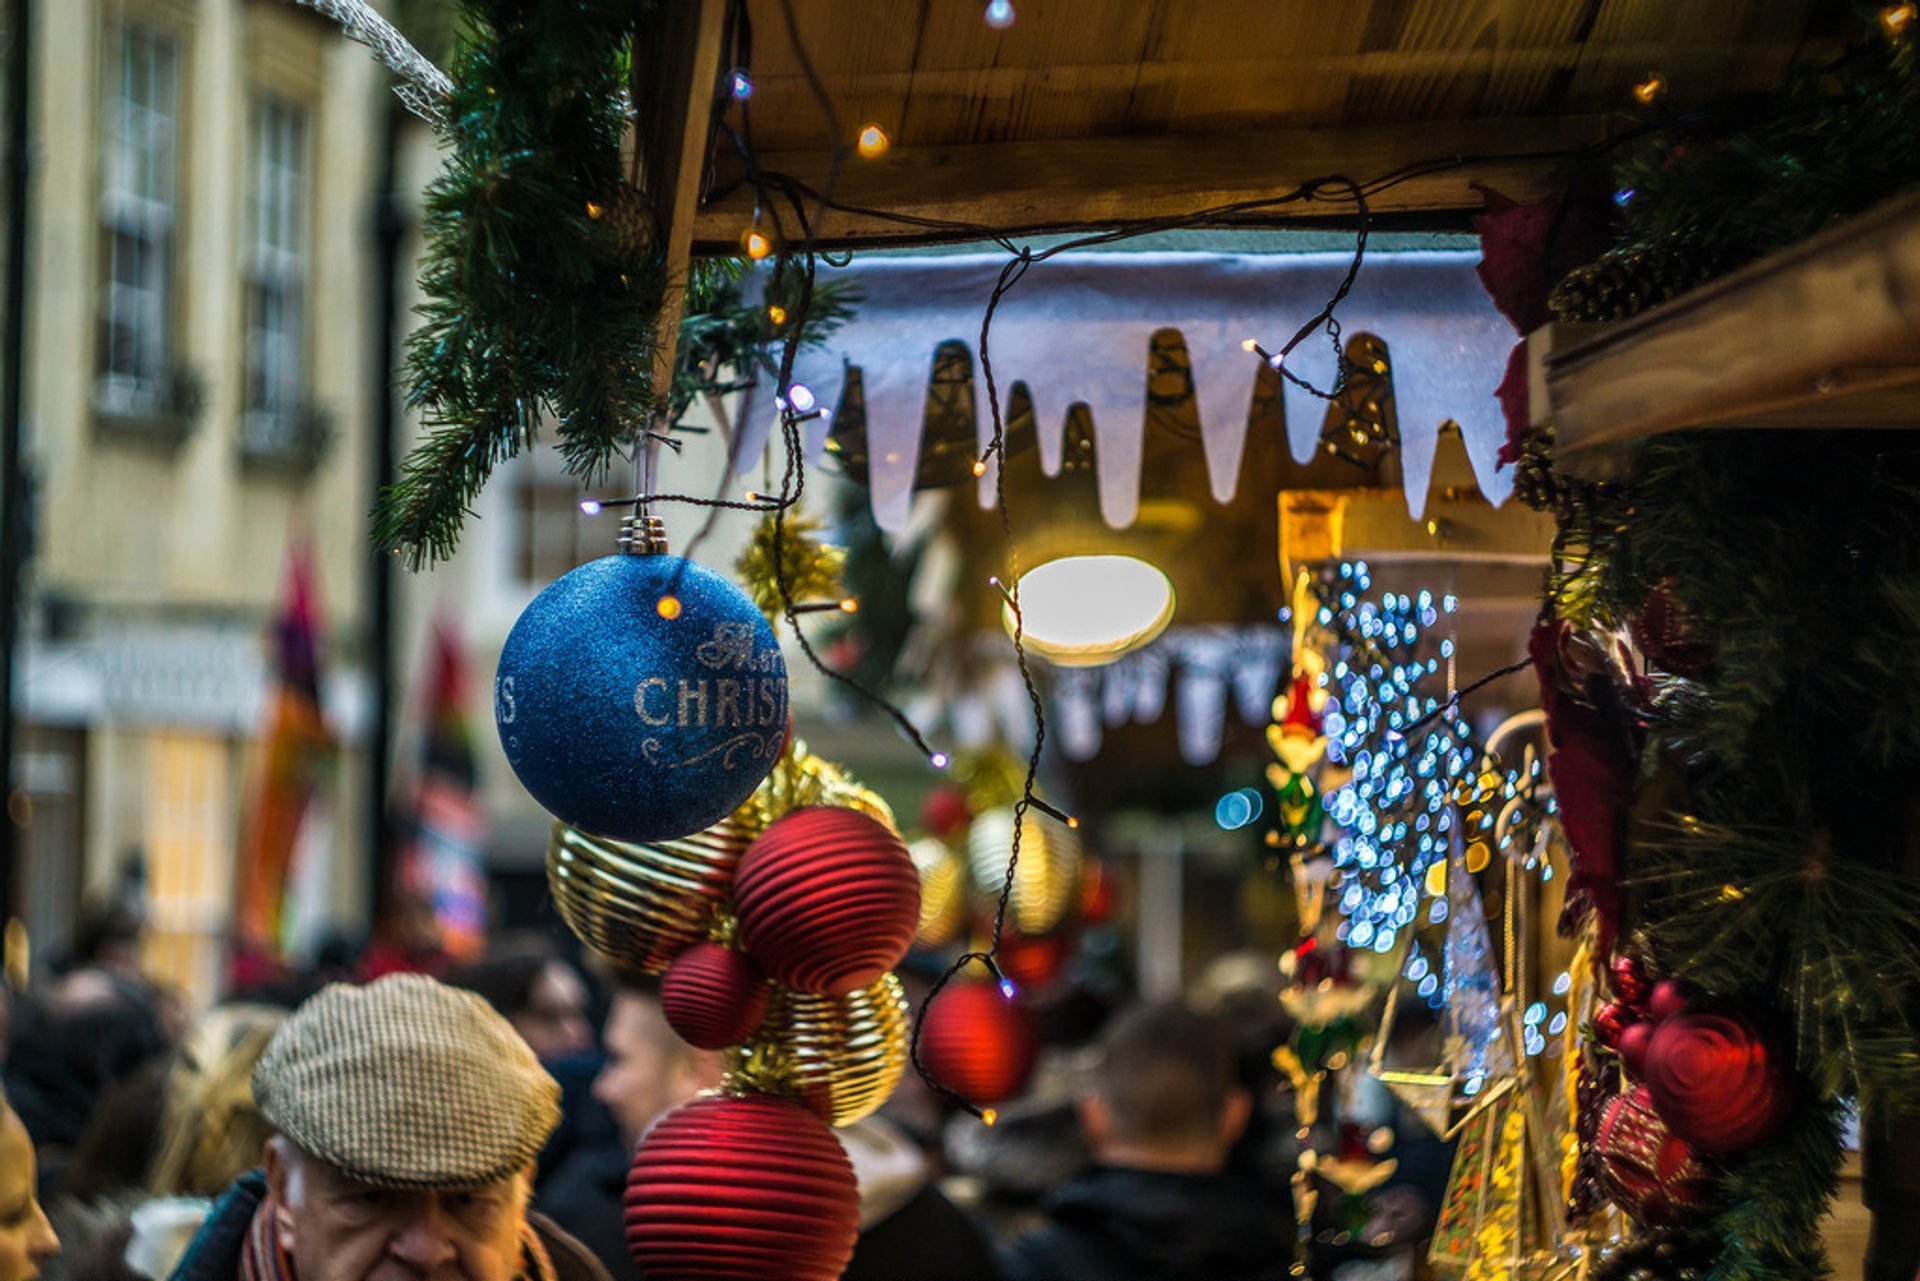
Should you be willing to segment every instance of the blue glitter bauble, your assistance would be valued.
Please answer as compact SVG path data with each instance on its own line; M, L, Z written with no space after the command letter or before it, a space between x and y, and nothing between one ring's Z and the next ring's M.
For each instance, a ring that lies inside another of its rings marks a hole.
M550 584L519 617L502 652L495 683L495 718L502 746L517 776L539 803L564 822L594 834L628 842L673 840L709 827L735 810L767 775L783 746L788 720L788 673L773 630L745 593L717 573L674 556L622 554L591 561Z

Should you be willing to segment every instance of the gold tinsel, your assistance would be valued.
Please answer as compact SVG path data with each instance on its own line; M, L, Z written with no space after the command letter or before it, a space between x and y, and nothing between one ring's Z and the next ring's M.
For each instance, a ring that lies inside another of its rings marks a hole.
M774 1093L793 1098L833 1125L845 1126L874 1113L890 1095L907 1066L911 1012L898 977L889 973L871 985L840 997L803 994L778 986L764 1023L750 1042L727 1051L727 1072L722 1088Z
M729 901L734 870L753 835L732 817L706 830L672 841L633 845L590 835L560 822L553 823L547 860L549 887L556 906L574 933L619 973L658 974L682 948L707 936Z
M814 536L822 527L820 521L796 512L785 515L779 541L789 598L796 603L836 600L841 595L841 577L846 557L845 549L825 544ZM774 623L784 616L784 605L775 571L775 521L771 514L763 520L734 565L755 604Z
M793 810L813 806L840 806L858 810L897 830L892 810L882 798L853 779L843 768L811 753L804 742L796 739L774 766L765 780L729 820L744 829L751 838Z
M953 941L966 924L967 890L966 864L958 854L938 838L926 837L909 844L909 853L920 876L921 891L919 920L915 942L922 947L940 948Z

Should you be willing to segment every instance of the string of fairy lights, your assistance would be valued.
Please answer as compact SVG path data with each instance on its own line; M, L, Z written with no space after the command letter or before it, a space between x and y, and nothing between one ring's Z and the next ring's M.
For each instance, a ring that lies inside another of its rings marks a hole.
M705 506L711 513L685 555L710 532L720 509L770 513L774 522L774 571L784 617L811 666L887 715L936 770L951 763L895 704L819 657L800 622L802 616L857 609L857 601L797 602L792 597L783 554L784 518L805 496L801 425L824 414L812 390L792 377L808 319L819 262L818 230L830 212L860 215L954 240L995 243L1010 255L986 305L976 353L991 413L992 436L973 466L979 476L1004 449L1005 428L989 350L992 321L1001 300L1037 265L1059 254L1169 231L1244 223L1293 207L1333 206L1354 219L1354 248L1346 274L1326 303L1274 350L1250 337L1244 349L1295 385L1326 401L1341 394L1344 360L1331 388L1313 387L1289 368L1287 356L1316 333L1341 350L1338 312L1366 256L1372 197L1428 174L1463 169L1496 157L1456 154L1408 164L1363 182L1338 174L1312 178L1275 195L1209 206L1183 214L1131 220L1041 249L1018 243L1006 228L863 207L835 200L834 190L844 160L884 157L894 141L881 122L864 121L849 140L797 27L792 0L779 0L786 33L831 139L827 171L819 187L759 165L752 144L752 23L746 0L729 0L726 71L717 81L712 141L734 149L754 197L753 214L739 236L740 251L751 263L773 262L766 329L781 358L758 357L774 378L784 463L778 492L745 499L653 491L651 425L636 431L635 462L643 481L629 498L584 500L583 513L631 508L629 526L645 523L653 503ZM1436 861L1449 831L1446 782L1466 764L1470 743L1450 707L1418 691L1421 676L1434 676L1439 659L1412 657L1437 608L1429 593L1361 606L1367 569L1357 564L1351 586L1322 612L1352 609L1360 635L1380 657L1334 670L1340 697L1329 704L1329 757L1352 766L1354 779L1334 792L1328 810L1342 829L1333 857L1349 879L1341 892L1350 944L1385 952L1416 922L1418 896L1411 889ZM1010 999L1016 993L995 960L1019 862L1023 816L1034 809L1075 827L1077 820L1035 793L1046 736L1045 707L1024 646L1016 523L1006 501L1001 471L995 484L1006 549L1006 572L987 583L1007 604L1015 656L1033 712L1035 731L1013 829L1012 848L987 947L961 955L933 986L927 1003L968 966L982 965ZM1504 161L1592 159L1649 130L1644 124L1585 147L1498 156ZM934 1090L991 1122L992 1115L941 1082L920 1059L918 1029L909 1050L917 1072ZM1013 0L989 0L981 15L987 27L1004 32L1017 21ZM1425 957L1413 949L1406 973L1428 995ZM1882 14L1889 31L1913 22L1912 2ZM1634 92L1649 102L1665 91L1665 80L1654 72ZM359 0L301 0L324 11L364 8ZM375 45L377 55L419 88L420 75ZM677 616L677 598L670 589L659 603L663 618ZM777 288L790 272L799 274L797 298Z

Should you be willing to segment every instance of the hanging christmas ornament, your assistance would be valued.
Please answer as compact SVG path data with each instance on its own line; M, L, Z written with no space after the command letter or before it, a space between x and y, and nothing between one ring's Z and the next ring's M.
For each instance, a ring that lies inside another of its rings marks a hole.
M966 867L959 857L940 840L925 837L909 845L909 852L920 879L920 911L915 940L918 945L929 948L940 948L953 941L964 927L966 920Z
M1676 1133L1704 1151L1720 1155L1744 1150L1778 1130L1792 1107L1791 1085L1771 1046L1752 1024L1740 1016L1710 1013L1682 1013L1662 1021L1653 1035L1644 1059L1645 1087L1660 1115Z
M1649 1017L1656 1021L1663 1021L1685 1012L1690 1000L1686 987L1676 980L1668 979L1655 984L1648 995L1647 1006Z
M966 828L972 820L972 811L965 791L958 786L942 785L929 791L922 804L920 814L921 825L932 835L943 839L953 837Z
M1648 983L1642 963L1635 957L1621 955L1613 958L1609 966L1612 989L1620 1003L1630 1006L1638 1006L1648 997Z
M800 991L837 995L871 984L906 955L919 919L919 879L904 843L891 828L858 810L820 807L797 810L778 820L757 838L740 862L735 878L734 903L740 945L777 980Z
M555 905L573 933L618 972L631 975L658 974L686 947L704 938L729 899L735 868L749 845L748 835L730 818L704 831L677 840L632 845L592 836L559 822L552 826L547 862L548 882Z
M1656 1028L1652 1021L1642 1020L1627 1026L1618 1036L1617 1047L1622 1063L1635 1079L1644 1080L1646 1060Z
M625 1192L625 1239L641 1275L652 1281L753 1281L773 1276L801 1281L834 1281L849 1262L859 1228L859 1198L854 1173L844 1150L827 1126L805 1108L785 1099L755 1094L720 1094L698 1098L671 1111L651 1127L635 1153Z
M1030 808L1020 822L1021 842L1009 906L1010 916L1017 928L1028 935L1044 935L1059 925L1075 902L1083 850L1078 835L1064 823ZM976 906L983 911L993 911L1006 880L1012 848L1016 809L1010 806L978 814L968 832L967 846Z
M1607 1101L1602 1112L1595 1145L1601 1160L1601 1179L1610 1197L1644 1224L1678 1223L1694 1216L1705 1203L1710 1187L1710 1175L1688 1142L1676 1135L1656 1110L1646 1086Z
M990 1104L1014 1095L1024 1086L1033 1062L1036 1047L1033 1030L1025 1012L1004 996L997 985L984 982L955 982L922 1007L920 1014L919 1049L921 1063L941 1082L976 1104Z
M911 1011L898 977L888 973L875 983L842 996L818 996L780 988L757 1036L729 1053L727 1082L730 1087L787 1095L833 1126L849 1125L875 1112L893 1092L908 1062Z
M660 989L661 1008L669 1025L684 1040L697 1048L711 1050L742 1043L761 1025L773 992L764 974L749 956L716 942L701 941L681 952L667 968Z
M1065 930L1038 937L1030 937L1011 927L1003 931L997 962L1004 976L1023 991L1045 988L1058 977L1070 953L1072 941Z
M1714 665L1717 658L1717 646L1711 638L1702 636L1700 630L1667 587L1657 586L1648 593L1639 613L1628 621L1630 634L1642 653L1656 666L1680 676L1698 676Z
M628 842L672 840L709 827L732 813L759 785L779 753L787 725L787 672L774 633L746 595L724 578L692 562L660 554L620 554L591 561L550 584L522 613L503 647L494 692L499 739L517 776L539 803L563 821L590 833Z
M1632 1010L1624 1004L1616 1002L1600 1006L1595 1012L1593 1022L1596 1037L1600 1044L1609 1048L1617 1048L1624 1031L1636 1018Z

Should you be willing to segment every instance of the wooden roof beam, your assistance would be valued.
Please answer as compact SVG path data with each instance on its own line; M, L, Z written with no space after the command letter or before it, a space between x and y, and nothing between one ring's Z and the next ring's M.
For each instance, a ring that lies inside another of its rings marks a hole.
M875 161L847 160L835 186L836 209L823 221L818 246L839 249L980 239L955 223L1013 233L1099 228L1144 218L1176 217L1228 203L1273 198L1317 177L1341 173L1365 184L1396 173L1407 175L1369 198L1372 211L1381 214L1478 209L1482 200L1471 184L1484 182L1518 199L1536 198L1563 187L1575 164L1570 154L1610 136L1609 117L1576 116L1559 118L1450 121L1407 126L1249 131L1222 136L1129 137L895 148ZM733 254L758 202L736 156L722 153L694 226L695 254ZM1238 216L1241 225L1274 227L1353 213L1350 202L1293 203ZM762 173L790 176L817 192L826 179L827 154L810 152L759 156ZM788 234L797 236L797 223L784 196L773 199Z

